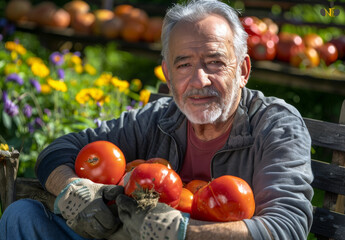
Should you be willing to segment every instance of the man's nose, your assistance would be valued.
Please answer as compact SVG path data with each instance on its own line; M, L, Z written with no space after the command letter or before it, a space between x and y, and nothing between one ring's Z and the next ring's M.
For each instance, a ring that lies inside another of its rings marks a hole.
M205 71L205 68L201 65L199 65L195 67L190 80L190 84L195 88L203 88L212 84L209 78L209 74Z

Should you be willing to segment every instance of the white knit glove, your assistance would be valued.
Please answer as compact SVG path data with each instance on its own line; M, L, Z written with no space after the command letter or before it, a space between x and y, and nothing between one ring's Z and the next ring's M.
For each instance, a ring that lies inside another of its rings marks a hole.
M121 225L121 223L117 215L116 211L112 211L106 204L107 201L115 200L117 196L123 192L123 187L114 185L107 185L95 183L90 180L80 178L67 185L57 197L54 204L54 212L57 214L61 214L66 221L67 225L71 227L75 232L84 237L89 238L104 238L115 232Z
M159 239L181 240L185 239L186 232L189 219L189 214L181 212L163 203L158 203L155 207L143 209L138 206L137 201L121 193L116 199L116 203L118 207L118 211L119 217L123 223L123 230L127 232L131 237L132 240L144 240Z

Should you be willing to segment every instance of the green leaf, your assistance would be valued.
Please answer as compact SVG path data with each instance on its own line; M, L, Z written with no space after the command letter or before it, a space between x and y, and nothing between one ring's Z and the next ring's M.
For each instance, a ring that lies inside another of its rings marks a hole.
M4 125L7 129L11 129L12 127L12 120L10 116L4 111L2 113L2 117Z

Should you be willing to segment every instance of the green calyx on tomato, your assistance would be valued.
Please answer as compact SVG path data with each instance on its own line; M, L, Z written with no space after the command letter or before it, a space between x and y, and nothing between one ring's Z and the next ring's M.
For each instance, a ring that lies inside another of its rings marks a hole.
M159 196L158 201L170 205L171 207L175 207L179 204L182 187L182 182L180 177L174 170L170 169L164 165L156 163L142 163L134 168L131 173L128 181L125 187L125 194L132 197L138 197L138 192L149 191L155 191Z

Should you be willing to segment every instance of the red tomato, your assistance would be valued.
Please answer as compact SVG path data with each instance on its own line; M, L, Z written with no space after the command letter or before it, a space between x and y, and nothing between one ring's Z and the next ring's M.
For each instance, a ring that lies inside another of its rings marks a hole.
M170 169L172 169L171 165L170 165L169 161L165 160L167 159L161 158L155 157L157 158L151 158L146 161L148 163L158 163L162 164L166 166Z
M194 179L196 180L193 180L186 184L185 188L189 190L194 194L201 188L209 183L206 181L200 180Z
M294 66L295 67L300 67L301 64L306 67L314 67L318 66L320 62L320 58L318 53L315 49L310 47L306 47L304 51L297 54L291 57L290 61L290 65Z
M279 34L279 41L277 44L277 51L276 58L281 61L288 62L290 62L290 59L295 55L301 52L305 49L305 46L303 40L299 35L283 32Z
M141 159L137 159L133 161L126 164L126 170L124 171L129 172L132 170L137 166L141 164L146 162L145 160Z
M142 159L137 159L131 162L127 163L126 168L126 172L130 172L132 170L137 166L143 163L158 163L162 164L166 166L170 169L172 169L171 165L170 164L166 159L160 158L152 158L146 161Z
M155 163L143 163L134 168L131 174L128 182L125 186L125 194L133 197L133 193L141 187L144 189L154 189L159 195L159 202L165 203L171 206L171 207L175 207L179 204L182 187L182 183L181 179L177 173L173 170L169 169L165 166L161 164Z
M182 188L180 200L178 206L176 208L177 210L191 214L193 199L193 193L189 190L186 188Z
M243 179L234 176L226 175L215 179L194 194L191 217L198 220L222 222L235 221L252 218L255 208L254 196L250 187Z
M77 175L82 178L87 178L97 183L110 184L117 184L124 174L125 170L126 162L125 158L121 150L117 146L110 142L106 141L95 141L84 146L78 154L75 163L75 170Z
M323 59L327 66L334 62L338 59L338 53L337 49L333 43L326 43L317 49L319 53L321 59Z

